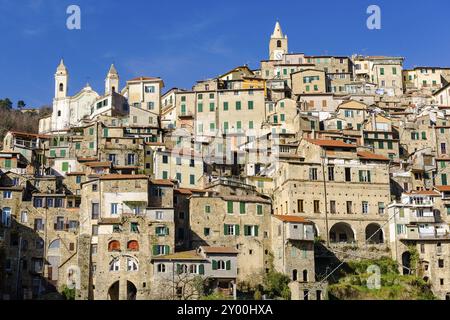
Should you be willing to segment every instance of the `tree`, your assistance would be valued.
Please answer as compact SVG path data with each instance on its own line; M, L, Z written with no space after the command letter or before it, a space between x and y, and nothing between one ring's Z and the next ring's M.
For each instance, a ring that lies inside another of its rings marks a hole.
M11 110L13 105L12 101L8 98L4 98L6 99L0 99L0 109L2 109Z
M263 282L264 286L264 290L270 298L279 297L287 300L290 299L290 290L288 284L290 283L290 279L287 275L271 270L265 277Z
M19 100L17 103L17 108L21 110L24 108L25 108L26 104L23 100Z
M182 272L184 273L178 273L174 275L173 279L165 279L158 284L153 292L152 299L159 300L194 300L198 299L203 296L204 296L207 284L207 279L204 277L191 275L193 274Z

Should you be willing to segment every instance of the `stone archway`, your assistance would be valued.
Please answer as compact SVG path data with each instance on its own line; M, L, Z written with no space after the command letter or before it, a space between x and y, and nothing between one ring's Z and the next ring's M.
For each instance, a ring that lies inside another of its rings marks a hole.
M376 223L372 223L368 224L365 230L365 235L366 243L371 244L380 244L384 243L384 238L383 231L380 225Z
M409 251L404 251L401 257L402 261L402 271L403 275L408 275L412 272L410 272L411 260L411 255Z
M331 227L330 232L330 242L333 243L354 243L355 241L355 234L352 228L348 223L342 222L338 222Z
M108 291L108 300L119 300L119 281L115 281L110 287Z
M127 300L136 300L137 293L137 289L135 285L132 282L128 281L127 282Z

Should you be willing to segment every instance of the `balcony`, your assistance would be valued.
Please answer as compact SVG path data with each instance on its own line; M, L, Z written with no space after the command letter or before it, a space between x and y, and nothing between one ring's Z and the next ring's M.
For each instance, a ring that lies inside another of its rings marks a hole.
M412 214L410 217L410 222L415 223L434 223L436 220L433 214L431 212L431 215L416 215Z

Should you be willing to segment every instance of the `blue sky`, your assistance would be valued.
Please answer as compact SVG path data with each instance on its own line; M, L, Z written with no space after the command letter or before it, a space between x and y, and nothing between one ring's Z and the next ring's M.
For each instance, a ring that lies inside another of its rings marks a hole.
M406 67L421 65L450 66L450 48L448 15L450 4L449 0L407 1L378 0L314 1L291 0L277 1L260 0L194 1L144 1L132 0L124 1L102 0L0 0L0 98L8 97L14 101L22 98L30 108L51 103L53 95L53 76L60 57L64 57L70 75L69 94L74 94L88 82L99 92L103 92L104 79L110 64L114 62L121 77L121 87L130 78L141 75L163 77L167 88L174 87L190 88L195 81L218 75L237 65L248 64L253 68L258 68L260 60L268 58L268 41L276 20L280 20L283 31L288 34L290 51L310 54L349 55L356 53L375 55L397 55L406 57ZM366 9L371 4L380 5L382 14L382 30L370 30L366 28ZM71 3L81 7L81 30L67 30L66 25L66 9Z

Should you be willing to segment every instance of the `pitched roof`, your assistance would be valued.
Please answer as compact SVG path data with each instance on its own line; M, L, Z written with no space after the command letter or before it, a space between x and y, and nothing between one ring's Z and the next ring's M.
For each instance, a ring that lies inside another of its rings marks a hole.
M390 161L390 159L384 156L376 154L371 152L365 151L358 151L357 154L360 158L370 160L388 161Z
M309 224L313 223L311 221L307 220L303 217L291 215L274 215L274 217L284 222L303 223Z
M171 180L165 179L154 179L150 180L151 183L157 185L173 186L174 184Z
M238 254L238 251L231 247L218 247L204 246L199 247L206 253L209 254Z
M431 195L438 196L439 194L439 193L433 190L413 190L409 192L405 192L405 194L412 195ZM446 187L445 185L444 187Z
M109 167L111 166L111 162L108 161L104 162L95 161L93 162L87 162L83 164L90 167Z
M450 190L450 186L444 185L446 186L435 186L435 190L436 189L440 192L449 192Z
M184 251L171 254L167 255L154 257L153 260L203 260L207 260L199 254L196 250L190 250L188 251Z
M356 145L346 143L338 140L324 139L315 139L305 138L305 140L313 144L323 147L331 147L350 148L356 148Z
M101 180L126 180L131 179L129 180L142 179L148 179L149 177L145 175L140 174L136 175L128 174L106 174L108 175L103 175L98 178Z

